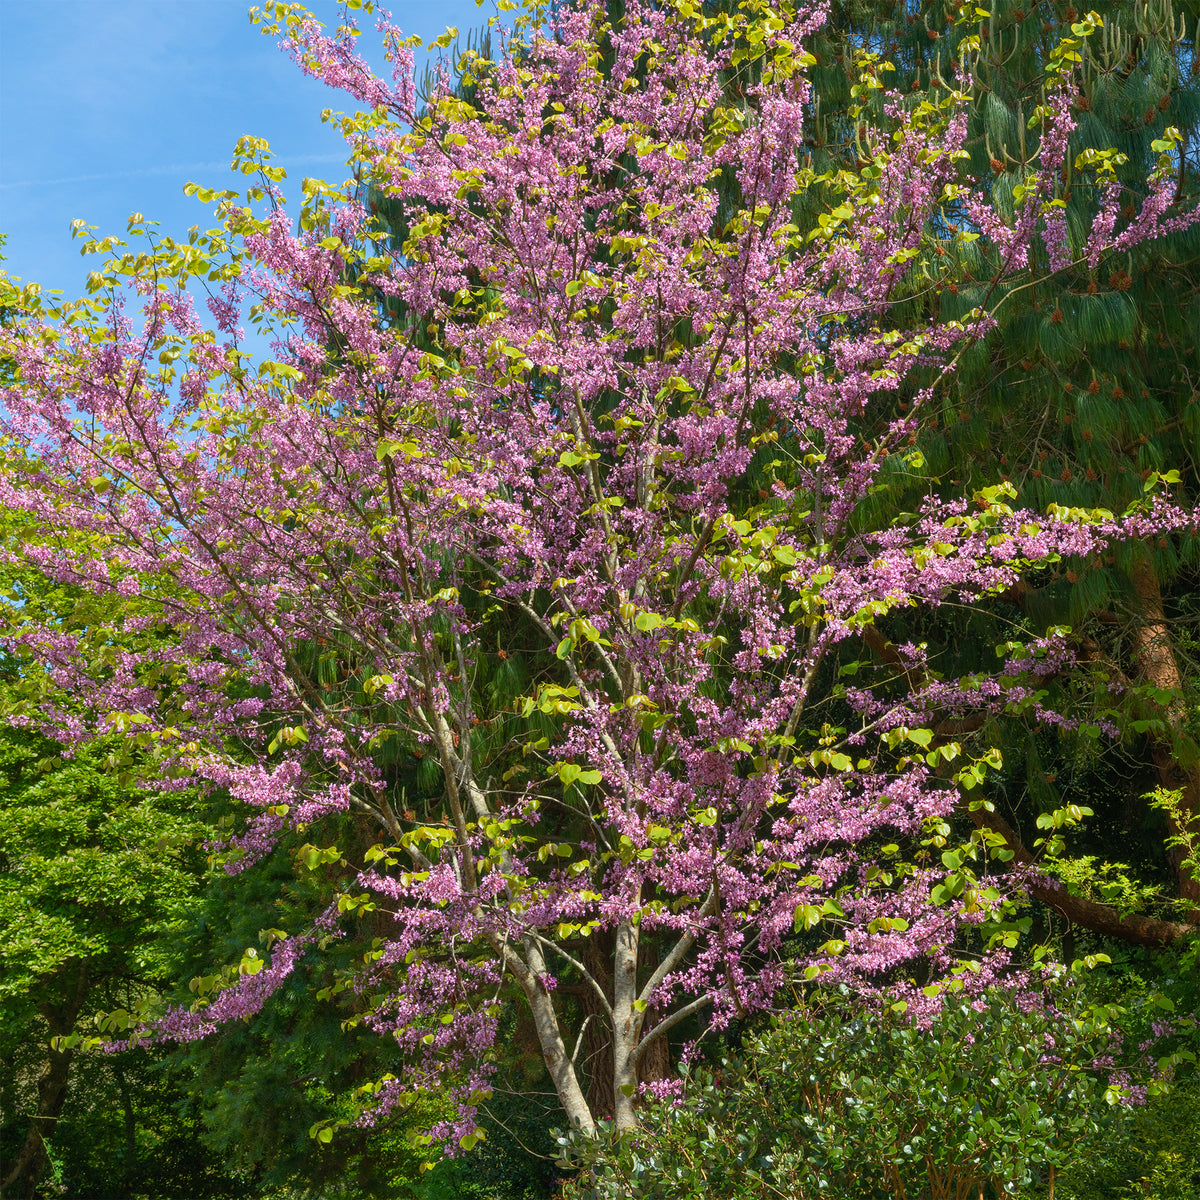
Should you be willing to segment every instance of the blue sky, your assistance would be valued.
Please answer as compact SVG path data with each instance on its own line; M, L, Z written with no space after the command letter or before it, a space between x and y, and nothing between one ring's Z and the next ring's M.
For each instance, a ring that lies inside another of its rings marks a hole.
M346 154L339 137L319 120L323 108L353 109L353 99L308 79L248 19L249 0L0 0L0 232L8 235L6 270L24 279L80 296L93 261L82 258L70 236L71 221L80 217L106 234L124 235L128 216L135 211L160 222L160 232L180 236L193 224L213 225L208 208L181 192L188 180L212 187L237 187L246 181L227 170L236 140L245 133L266 138L294 186L306 175L341 181ZM389 6L399 26L430 41L451 24L463 33L485 22L493 6L477 7L474 0L394 0ZM370 16L360 41L365 57L383 67ZM339 5L329 0L311 0L308 6L326 25L336 24Z

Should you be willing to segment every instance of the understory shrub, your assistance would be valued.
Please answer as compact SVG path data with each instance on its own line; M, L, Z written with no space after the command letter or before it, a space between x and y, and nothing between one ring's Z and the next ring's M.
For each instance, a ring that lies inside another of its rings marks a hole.
M1133 1037L1123 1037L1113 1020L1122 1015L1117 1006L1091 1003L1075 988L1057 991L1053 1002L994 991L975 999L951 997L936 1017L915 1021L895 1006L840 993L779 1018L745 1041L742 1052L692 1071L680 1096L651 1103L638 1133L593 1144L563 1136L564 1159L581 1168L564 1193L572 1200L628 1200L635 1197L719 1200L770 1198L860 1200L950 1200L1046 1193L1051 1178L1076 1164L1085 1145L1096 1146L1116 1128L1135 1146L1141 1117L1127 1117L1132 1071L1152 1067ZM1100 1195L1084 1186L1077 1197ZM1167 1200L1192 1193L1162 1192Z

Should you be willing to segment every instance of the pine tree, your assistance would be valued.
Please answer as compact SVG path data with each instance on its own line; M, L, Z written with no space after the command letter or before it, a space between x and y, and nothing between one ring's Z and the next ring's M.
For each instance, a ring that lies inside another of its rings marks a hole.
M969 495L980 485L1008 479L1031 508L1104 506L1119 514L1167 479L1180 500L1200 493L1200 228L1195 226L1123 253L1089 257L1088 233L1107 210L1118 231L1130 220L1155 164L1175 172L1177 206L1194 202L1200 150L1200 62L1196 54L1196 0L1101 4L1087 17L1065 4L999 0L964 23L961 4L866 0L838 5L814 71L822 102L809 139L815 167L854 161L857 137L844 116L864 50L875 54L880 80L918 104L968 80L972 98L966 174L986 184L998 211L1011 215L1037 143L1036 114L1045 97L1046 68L1065 39L1072 39L1075 133L1060 183L1070 265L1034 286L1048 264L1031 255L1029 282L1010 281L993 332L967 351L952 381L923 412L910 454L884 463L883 483L859 517L865 524L914 505L925 491ZM1074 625L1082 657L1093 661L1102 685L1092 703L1121 713L1124 726L1143 736L1149 770L1130 783L1129 806L1154 782L1181 796L1171 834L1195 827L1200 804L1200 763L1194 718L1197 681L1188 674L1190 595L1200 563L1200 542L1187 535L1040 572L1002 599L1013 619ZM972 228L969 215L947 209L928 234L908 282L911 307L956 316L997 298L998 252L984 237L964 247L956 232ZM1062 802L1030 731L1015 740L1027 743L1026 788L1043 809ZM1177 848L1173 854L1179 893L1194 902L1200 893ZM1099 177L1086 173L1114 149ZM895 314L898 328L912 316L908 306Z

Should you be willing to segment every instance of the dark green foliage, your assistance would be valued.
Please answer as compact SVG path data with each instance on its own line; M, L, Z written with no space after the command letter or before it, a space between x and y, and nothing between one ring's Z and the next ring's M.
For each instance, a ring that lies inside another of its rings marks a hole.
M36 1194L47 1197L59 1196L119 1200L239 1200L255 1192L254 1181L234 1171L204 1144L196 1106L155 1050L141 1050L119 1055L78 1056L73 1064L68 1095L48 1147L50 1160ZM14 1084L18 1094L41 1047L30 1046L9 1061L16 1069ZM3 1126L4 1143L7 1148L20 1130L21 1121L13 1120Z
M557 1194L556 1185L561 1173L556 1164L557 1146L549 1130L560 1118L556 1100L551 1093L536 1094L498 1091L482 1113L481 1124L487 1131L487 1139L466 1157L442 1162L425 1178L420 1200L546 1200ZM543 1078L544 1086L549 1087L549 1079Z
M1055 1200L1196 1200L1200 1193L1200 1079L1193 1076L1164 1096L1152 1098L1145 1107L1129 1111L1104 1131L1104 1136L1081 1146L1074 1162L1059 1175Z
M650 1106L643 1130L621 1142L589 1147L567 1139L563 1144L582 1171L565 1193L575 1200L612 1200L651 1197L673 1200L831 1197L867 1200L921 1196L1014 1196L1032 1184L1039 1195L1052 1167L1057 1171L1076 1161L1084 1141L1109 1128L1122 1112L1105 1101L1109 1071L1095 1067L1092 1059L1117 1047L1105 1010L1074 999L1069 1020L1035 1009L1026 1012L1004 993L975 1005L950 998L945 1010L928 1024L912 1024L906 1017L868 1003L835 998L786 1017L746 1043L744 1053L693 1074L684 1103Z
M1200 1193L1200 1074L1197 1069L1200 1053L1200 941L1193 941L1179 952L1149 954L1143 951L1114 952L1113 968L1106 981L1106 997L1134 1010L1140 998L1157 995L1159 1020L1165 1015L1173 1031L1156 1045L1155 1053L1172 1056L1177 1077L1170 1089L1149 1098L1146 1104L1118 1110L1099 1135L1088 1138L1058 1178L1057 1200L1196 1200ZM1144 1030L1131 1036L1148 1036Z
M170 978L173 933L204 872L203 829L191 812L195 798L179 792L157 793L135 788L128 780L129 756L122 739L110 738L68 750L33 732L3 727L0 731L0 1050L7 1084L0 1096L5 1175L15 1171L6 1195L28 1196L47 1165L67 1179L93 1179L74 1194L85 1195L96 1184L85 1145L99 1137L97 1115L120 1107L120 1092L144 1091L145 1056L128 1067L114 1059L105 1069L89 1063L90 1083L79 1081L72 1051L51 1049L50 1040L95 1031L88 1020L96 1010L131 1009ZM144 1176L144 1167L171 1159L161 1148L145 1158L124 1138L125 1154L119 1167L125 1191ZM170 1118L168 1137L181 1153L195 1155L199 1147L183 1122ZM117 1170L112 1153L96 1155L102 1172ZM145 1085L161 1094L152 1103L172 1117L160 1086ZM59 1128L60 1113L87 1113ZM209 1180L218 1196L226 1183L218 1174Z

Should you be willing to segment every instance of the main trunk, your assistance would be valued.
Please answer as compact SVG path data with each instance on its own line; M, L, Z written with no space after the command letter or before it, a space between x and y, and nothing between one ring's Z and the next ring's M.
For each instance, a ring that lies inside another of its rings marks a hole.
M544 958L534 939L530 937L524 940L525 969L518 974L518 979L527 998L545 1063L560 1102L571 1124L591 1136L596 1132L594 1118L582 1091L574 1062L563 1041L553 999L544 982L546 972Z
M616 1096L613 1034L607 1014L593 989L585 984L579 993L585 1025L581 1038L582 1054L580 1064L587 1079L587 1101L596 1119L613 1120L616 1114ZM580 954L581 960L591 977L603 987L609 1005L614 1001L612 965L615 953L615 937L613 931L596 931L584 943ZM638 1046L636 1075L638 1083L668 1078L671 1070L668 1039L664 1034L647 1046ZM657 948L651 939L639 938L640 971L652 970L657 964ZM643 1017L642 1028L655 1023L649 1010Z
M637 1010L638 927L632 921L623 921L617 928L614 959L613 1010L613 1081L615 1093L615 1126L619 1131L636 1128L635 1098L637 1081L636 1051L640 1036L642 1015Z

